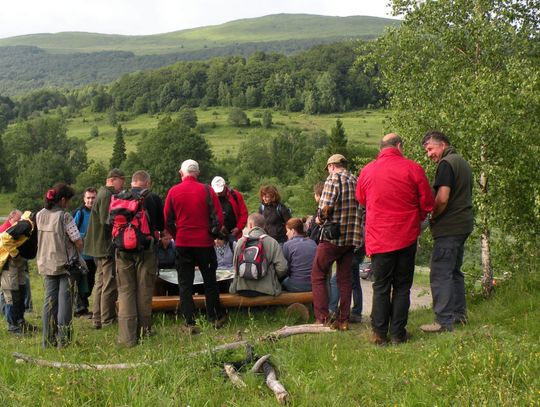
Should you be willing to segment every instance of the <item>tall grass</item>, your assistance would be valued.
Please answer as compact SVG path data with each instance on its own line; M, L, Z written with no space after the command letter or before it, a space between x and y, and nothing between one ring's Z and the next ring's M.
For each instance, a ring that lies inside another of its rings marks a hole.
M243 351L239 350L211 355L188 356L189 352L236 340L239 335L253 343L257 354L271 353L281 380L291 395L291 406L368 406L389 405L418 406L483 405L490 406L539 405L540 320L538 311L540 280L537 272L518 274L511 280L498 286L493 298L489 300L471 299L470 304L470 324L453 332L431 336L418 331L419 324L432 321L431 310L412 311L408 325L414 336L410 342L400 346L375 347L368 342L370 329L367 323L356 325L349 332L289 337L274 343L257 341L260 335L295 322L287 317L282 307L230 311L230 322L223 330L215 331L201 319L202 335L194 337L181 333L174 314L155 314L154 321L157 334L131 350L116 346L116 326L93 331L88 320L75 320L75 344L63 351L40 349L38 336L20 339L9 336L4 329L0 334L0 400L7 406L43 405L90 406L98 405L115 406L273 406L277 403L259 375L242 371L247 387L241 390L235 389L221 372L223 362L244 359ZM16 363L10 354L15 350L48 360L92 363L159 362L149 367L112 371L69 371ZM39 277L33 276L36 312L40 307L43 296ZM39 323L37 315L29 315L32 322Z

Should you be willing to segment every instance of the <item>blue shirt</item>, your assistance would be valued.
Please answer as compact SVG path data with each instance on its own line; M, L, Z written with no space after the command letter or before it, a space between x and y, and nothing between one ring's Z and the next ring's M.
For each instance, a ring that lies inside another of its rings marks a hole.
M301 236L295 236L283 244L283 253L288 263L289 277L289 281L292 283L311 283L311 274L312 266L315 255L317 244L311 239Z
M233 269L233 252L237 242L233 242L232 249L230 243L226 242L222 247L218 247L217 245L213 245L215 250L217 259L217 269Z
M73 217L74 221L78 228L82 239L84 240L89 224L90 217L91 213L91 210L85 206L81 207L83 208L78 209ZM84 254L84 248L83 250L82 256L84 260L89 260L93 259L92 257Z

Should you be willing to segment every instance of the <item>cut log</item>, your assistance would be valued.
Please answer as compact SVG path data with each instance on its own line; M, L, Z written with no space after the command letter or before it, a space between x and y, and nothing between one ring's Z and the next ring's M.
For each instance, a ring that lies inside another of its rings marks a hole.
M247 386L246 385L238 374L234 366L230 364L226 363L224 365L224 370L226 374L229 378L234 386L238 388L242 388Z
M313 302L313 296L311 292L301 292L297 293L289 292L285 292L277 296L268 296L246 297L234 294L230 294L224 293L220 294L220 302L221 306L229 308L240 307L252 307L282 305L289 305L295 303L308 304ZM152 299L152 311L172 310L176 310L180 304L179 296L154 296ZM194 295L193 300L196 308L205 308L206 304L204 295Z
M301 323L305 324L308 322L310 315L309 309L303 304L299 303L294 303L287 307L286 314L289 318L293 319L294 324Z

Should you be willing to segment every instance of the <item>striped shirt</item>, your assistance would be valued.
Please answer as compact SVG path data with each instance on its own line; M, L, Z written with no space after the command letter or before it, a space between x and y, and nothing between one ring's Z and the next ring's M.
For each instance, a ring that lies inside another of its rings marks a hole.
M328 221L340 224L340 230L341 234L339 238L334 240L329 240L329 242L338 246L353 246L358 247L362 245L362 232L361 228L362 210L355 197L357 178L344 169L341 172L329 175L326 180L319 204L319 213L325 207L330 206L334 208L331 217Z

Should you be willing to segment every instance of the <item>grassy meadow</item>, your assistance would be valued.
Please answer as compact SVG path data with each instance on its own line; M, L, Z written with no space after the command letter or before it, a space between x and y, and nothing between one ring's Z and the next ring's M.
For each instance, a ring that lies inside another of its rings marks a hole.
M221 371L224 362L239 361L245 357L243 349L190 357L189 352L204 350L242 338L254 344L256 355L271 354L280 379L290 394L291 406L461 406L470 405L501 406L534 406L540 401L540 356L539 274L524 271L509 282L500 284L491 300L470 299L470 323L453 332L430 336L419 331L419 325L432 321L431 310L411 311L408 327L414 335L410 342L399 346L375 347L368 342L370 330L368 323L354 324L348 332L294 336L274 342L259 342L258 337L297 321L287 317L284 307L230 310L230 324L217 332L201 319L202 335L191 337L179 330L179 322L173 313L158 313L153 316L157 334L131 350L116 346L117 327L113 326L95 331L86 319L75 319L75 343L62 351L40 348L40 333L22 338L11 337L3 327L0 331L0 400L4 406L102 406L275 406L277 402L261 376L241 371L247 388L235 389ZM99 371L77 371L16 363L11 352L19 352L50 361L97 364L146 362L152 365L125 370ZM37 325L43 296L42 281L32 269L32 278L35 313L27 314L28 320Z
M324 130L329 134L331 129L335 124L337 118L341 118L350 143L354 145L360 143L376 146L384 133L386 120L390 112L383 110L360 110L337 114L313 115L273 111L273 126L269 129L255 126L245 127L233 127L228 122L229 108L210 108L205 110L197 109L198 124L205 129L203 134L209 143L216 159L220 159L231 155L235 158L239 146L245 139L251 135L265 136L275 134L287 127L297 128L305 131ZM107 168L112 154L116 131L116 126L110 125L107 113L94 113L84 108L82 115L67 119L67 136L86 140L88 159L103 163ZM125 131L124 136L127 152L135 151L138 142L145 131L156 128L159 120L164 115L132 115L126 114L126 121L119 121ZM6 216L13 208L12 200L14 194L0 194L0 217ZM251 121L261 120L259 116L265 109L244 110ZM95 125L98 129L99 134L96 138L91 136L91 130Z
M383 110L359 110L339 114L309 115L302 113L293 113L272 111L273 125L269 130L254 126L246 127L233 127L228 122L229 108L210 108L205 110L197 109L198 124L204 127L204 135L211 147L217 159L231 155L237 155L238 147L247 136L255 134L260 135L267 135L274 134L287 127L298 128L305 131L324 130L328 133L335 124L337 118L341 118L350 143L355 144L362 142L368 145L378 145L380 138L384 133L385 120L388 116L388 112ZM86 112L79 117L68 120L68 136L80 138L87 141L88 158L97 161L107 164L111 158L116 128L109 123L107 114ZM125 139L127 152L134 151L144 131L156 128L158 121L164 115L137 115L129 118L125 121L119 122L127 132ZM262 113L265 109L252 109L245 112L252 121L262 119L255 117L258 113ZM92 126L98 126L99 136L94 138L90 136Z

